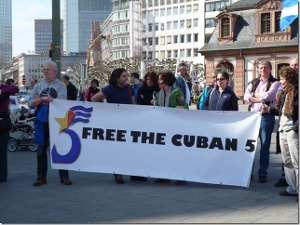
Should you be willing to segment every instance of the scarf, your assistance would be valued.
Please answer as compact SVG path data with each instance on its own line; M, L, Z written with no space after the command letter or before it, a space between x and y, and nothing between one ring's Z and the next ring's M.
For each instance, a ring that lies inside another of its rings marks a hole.
M282 95L283 96L286 92L284 108L283 113L285 116L290 117L294 114L294 108L293 104L295 91L295 87L293 85L289 85L291 86L285 88L279 93L277 98L276 101L276 109L279 110L281 102Z
M167 90L166 94L163 88L160 91L160 95L158 95L158 105L161 106L165 107L169 107L170 96L173 89L172 87L169 87L168 92Z

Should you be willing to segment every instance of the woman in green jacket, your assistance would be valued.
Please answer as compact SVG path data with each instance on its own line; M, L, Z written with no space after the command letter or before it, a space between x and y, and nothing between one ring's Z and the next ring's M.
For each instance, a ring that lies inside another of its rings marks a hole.
M174 84L176 80L176 79L173 73L169 71L163 71L165 72L161 72L157 75L159 75L158 82L160 90L157 94L155 98L150 102L153 104L158 106L176 108L182 108L189 109L188 105L185 100L184 95L180 88L176 87Z

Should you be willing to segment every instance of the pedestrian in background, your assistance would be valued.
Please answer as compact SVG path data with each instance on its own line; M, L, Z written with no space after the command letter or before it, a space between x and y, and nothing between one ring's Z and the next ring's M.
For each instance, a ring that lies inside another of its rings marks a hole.
M175 76L176 80L175 85L179 88L180 88L183 94L187 104L190 105L191 101L191 82L185 78L190 78L190 76L188 74L188 65L185 63L180 63L178 66L178 70Z
M299 126L298 115L298 106L299 108L298 99L298 76L296 72L293 68L289 67L284 67L279 71L280 77L280 81L282 85L282 89L277 98L275 107L270 107L265 104L262 105L262 109L264 113L268 113L271 115L275 115L279 116L279 140L284 166L285 175L288 186L285 191L278 192L281 196L298 196L298 187L299 147L298 124Z
M276 100L276 94L280 85L277 79L274 78L271 73L272 69L272 65L270 61L264 60L258 62L258 69L259 77L251 81L247 87L244 96L244 100L248 102L250 110L254 112L260 112L262 103L265 103L269 106L274 107ZM269 158L270 152L271 136L274 128L275 120L275 115L271 115L267 113L262 113L261 120L259 135L261 145L260 152L260 167L258 171L259 181L261 183L267 183L267 170L269 166Z
M140 88L139 87L137 98L140 105L152 105L151 102L151 101L153 98L153 94L158 92L159 91L158 80L158 76L156 72L152 71L145 74L143 82Z
M141 85L142 85L142 81L140 79L140 75L138 73L134 72L135 73L131 73L130 78L130 83L132 84L131 89L132 87L132 91L134 95L135 104L141 104L138 101L138 91Z
M78 91L76 87L74 86L72 82L70 82L70 77L68 75L64 74L63 76L62 74L61 81L65 83L67 90L67 100L77 100L77 95Z
M0 147L0 183L7 181L8 174L7 163L7 147L9 135L9 130L10 130L12 126L9 114L9 96L12 95L16 94L19 90L18 86L10 85L7 84L3 85L1 83L0 88Z
M87 88L85 94L84 100L87 101L91 101L91 98L101 90L97 87L99 87L99 81L97 79L93 79L91 82L91 83L90 87Z

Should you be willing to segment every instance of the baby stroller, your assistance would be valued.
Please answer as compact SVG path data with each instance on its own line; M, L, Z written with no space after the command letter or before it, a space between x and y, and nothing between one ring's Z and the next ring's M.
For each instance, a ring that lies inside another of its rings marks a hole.
M18 109L11 111L10 114L12 124L12 128L9 133L8 148L9 152L16 152L20 146L23 150L24 149L30 148L28 149L33 152L37 151L38 145L34 143L34 121L35 117L31 118L27 118L26 120L19 120L21 112L21 109Z

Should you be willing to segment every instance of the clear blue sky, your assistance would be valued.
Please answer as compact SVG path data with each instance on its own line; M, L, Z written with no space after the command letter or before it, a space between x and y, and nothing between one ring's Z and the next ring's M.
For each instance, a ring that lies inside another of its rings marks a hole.
M13 52L13 56L16 56L22 53L28 53L28 51L34 50L34 19L51 19L52 15L52 0L12 0L12 18Z

